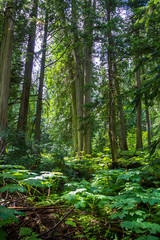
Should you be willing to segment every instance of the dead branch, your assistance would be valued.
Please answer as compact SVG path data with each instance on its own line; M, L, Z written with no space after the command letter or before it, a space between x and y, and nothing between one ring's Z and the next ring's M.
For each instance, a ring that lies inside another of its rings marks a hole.
M52 228L46 232L39 236L41 237L49 233L50 232L49 238L46 238L49 240L51 237L54 231L67 217L75 208L76 207L73 207L59 222Z

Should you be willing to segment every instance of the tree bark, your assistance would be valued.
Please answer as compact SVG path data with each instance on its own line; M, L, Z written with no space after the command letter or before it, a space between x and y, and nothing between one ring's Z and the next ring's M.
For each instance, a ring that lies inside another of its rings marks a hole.
M3 32L0 49L0 133L3 129L3 128L7 127L7 123L8 103L9 92L10 80L11 65L12 51L13 40L14 28L14 22L13 17L14 19L14 8L12 4L8 3L5 10L4 15L4 21ZM1 152L4 148L5 143L5 139L0 137L0 154Z
M45 23L44 30L43 47L41 62L41 67L39 83L39 88L37 102L36 114L35 127L35 141L40 142L41 134L41 124L42 106L42 102L43 90L44 74L45 68L46 50L47 42L48 24L48 14L46 13Z
M124 115L123 108L122 100L120 91L119 80L117 74L117 70L115 65L114 68L114 72L115 86L117 97L118 114L119 121L120 127L120 146L121 150L128 150L127 139L127 133L126 128Z
M73 134L73 143L74 153L75 155L78 151L78 143L77 128L77 115L76 100L76 94L75 85L75 81L73 81L71 88L72 88L71 90L72 106L72 118ZM73 79L72 77L71 79Z
M147 133L148 147L150 146L151 142L151 123L150 118L149 109L147 96L146 92L144 96L145 100L145 106L146 120L146 125ZM144 76L145 72L144 67L142 70ZM145 77L143 79L145 82Z
M112 164L113 168L116 168L117 164L117 143L116 124L115 105L115 94L114 90L113 67L113 45L111 28L110 24L111 20L111 2L109 1L106 6L107 12L108 31L108 70L109 88L109 111L109 135L111 150L112 160Z
M76 75L75 85L76 93L76 100L77 118L77 127L78 133L77 131L78 147L78 155L82 155L83 147L83 79L82 62L81 51L79 45L80 45L78 35L77 19L76 14L76 4L75 0L73 0L72 3L72 23L74 27L73 35L74 41L74 47L73 54L75 63Z
M147 97L145 94L145 105L146 119L146 126L147 132L148 146L149 147L151 143L151 124L150 120L149 109L148 104Z
M33 65L34 53L35 46L36 30L36 23L35 19L37 18L38 0L34 0L33 5L32 14L30 15L34 18L30 24L30 32L28 42L27 51L25 68L24 79L22 94L21 99L20 109L18 121L18 130L25 132L26 132L27 122L28 111L29 105L30 90L32 74Z
M136 128L137 132L136 143L136 148L137 150L142 148L143 147L142 138L142 119L141 115L142 115L141 105L141 101L140 99L136 105ZM141 86L140 75L140 69L138 69L135 74L136 84L137 89Z
M80 53L79 49L75 49L75 53L76 71L77 74L75 82L76 92L76 101L77 115L77 119L78 137L78 155L82 155L83 147L83 81L81 69Z
M95 10L95 0L93 1L93 5L92 7L92 2L87 0L86 2L85 0L85 8L87 12L87 13L84 24L84 36L85 34L84 41L84 89L84 132L83 147L84 155L89 154L91 154L91 125L90 112L91 96L91 92L92 72L92 57L93 37L93 18L92 13L91 11Z

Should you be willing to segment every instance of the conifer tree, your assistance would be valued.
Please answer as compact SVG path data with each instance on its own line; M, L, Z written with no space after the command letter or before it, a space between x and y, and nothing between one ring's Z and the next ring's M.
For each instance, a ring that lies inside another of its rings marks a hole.
M37 102L36 114L35 127L35 140L38 142L40 142L41 132L41 121L42 109L42 105L43 87L44 77L45 67L46 51L47 43L48 25L48 14L46 9L46 13L44 25L44 32L43 43L42 48L43 46L42 52L41 65L39 81L39 86Z
M22 93L20 106L18 122L18 130L21 131L26 132L27 124L27 120L29 104L30 91L32 75L33 64L34 54L35 45L36 31L36 22L38 6L38 0L34 0L33 5L31 16L32 20L30 23L30 30L28 38L28 42L25 67L24 75L24 79Z
M14 30L14 26L15 8L16 4L13 0L13 2L8 2L6 3L6 7L4 13L4 21L3 30L0 48L0 131L1 133L3 128L7 127L7 122L8 104L9 92L10 80L11 66L12 52L13 38ZM0 155L4 149L4 138L0 136Z

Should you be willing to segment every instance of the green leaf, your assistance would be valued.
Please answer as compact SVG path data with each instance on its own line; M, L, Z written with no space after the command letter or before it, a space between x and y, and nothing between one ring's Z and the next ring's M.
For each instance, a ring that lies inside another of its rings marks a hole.
M21 169L25 169L25 167L20 165L10 165L4 164L6 165L0 165L0 169L14 169L12 168Z
M137 219L137 221L124 221L121 225L121 227L125 227L126 229L130 229L136 231L134 232L141 233L139 232L143 230L142 229L149 231L150 231L151 234L157 234L155 233L160 232L160 225L156 223L147 222L143 222L143 219Z
M31 235L33 231L32 230L31 228L27 227L21 227L20 230L19 235L22 236L26 236Z
M81 208L86 208L86 203L83 201L78 202L76 205L75 203L75 207L76 209Z
M156 237L152 235L149 235L141 237L134 239L137 240L159 240L159 237Z
M154 0L154 4L158 4L159 2L159 0Z
M17 184L9 184L5 186L0 189L0 192L5 192L6 191L13 192L17 191L22 192L26 192L27 191L26 188L23 187Z
M118 218L123 219L128 213L128 211L125 211L121 212L114 213L111 215L111 219L117 218L118 216Z
M8 238L6 238L8 235L6 232L1 229L0 230L0 239L2 240L6 240Z
M70 226L76 227L76 223L71 220L67 220L66 222L65 220L65 224L72 225Z
M5 207L1 206L0 207L0 218L5 221L6 221L5 224L6 224L8 220L10 223L10 219L13 223L13 221L18 222L18 220L14 214L20 215L24 215L24 213L20 212L17 211L13 209L9 209Z
M26 236L20 239L25 240L40 240L40 238L37 238L38 236L39 235L34 232L33 231L31 228L27 227L21 227L20 230L19 235L22 236Z

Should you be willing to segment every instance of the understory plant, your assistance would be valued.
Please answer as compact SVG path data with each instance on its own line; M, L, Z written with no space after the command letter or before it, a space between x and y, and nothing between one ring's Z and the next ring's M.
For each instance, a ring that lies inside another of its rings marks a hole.
M160 235L160 226L159 222L160 212L160 187L156 188L155 184L157 184L155 177L149 170L150 168L147 166L136 169L132 169L126 170L127 169L107 170L101 170L94 174L93 179L89 182L84 180L77 184L74 182L67 184L68 191L64 194L63 198L69 203L74 204L76 208L87 210L92 215L101 216L107 218L109 222L116 220L119 224L119 228L121 228L123 233L120 239L129 239L133 237L138 240L143 239L153 239L158 240Z
M62 173L58 172L41 172L38 176L38 174L25 169L24 166L14 165L9 165L3 164L5 165L0 165L0 171L1 169L0 178L0 186L1 184L0 192L1 196L0 217L1 221L0 222L0 234L1 240L6 239L7 234L3 229L7 224L11 224L14 222L18 223L18 218L16 217L25 214L6 207L13 203L8 200L8 196L10 195L14 196L16 193L20 193L26 196L26 200L34 200L38 196L40 196L38 201L42 201L42 199L47 198L51 195L53 196L56 191L57 194L60 185L63 185L66 178ZM36 234L33 232L31 232L29 237L23 237L23 239L38 239ZM24 231L20 231L20 235L24 235Z

